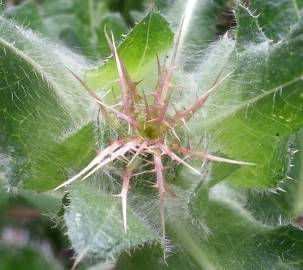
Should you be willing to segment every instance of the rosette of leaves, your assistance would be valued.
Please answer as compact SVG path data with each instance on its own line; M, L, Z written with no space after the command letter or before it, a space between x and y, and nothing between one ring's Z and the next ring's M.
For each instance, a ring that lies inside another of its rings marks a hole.
M71 244L77 255L76 262L84 261L92 263L110 260L119 269L302 269L302 232L299 227L302 204L300 193L302 189L302 156L293 152L302 146L302 133L297 133L302 127L302 45L303 41L301 16L303 5L300 1L254 1L248 8L239 2L235 8L236 28L212 43L202 53L186 55L191 39L187 34L195 24L189 23L185 31L173 81L174 88L172 103L178 108L188 104L211 86L222 70L233 74L210 96L202 113L192 118L180 135L191 146L226 158L254 162L255 166L242 166L210 162L203 163L201 169L203 177L194 175L187 169L164 160L165 175L170 192L166 194L165 217L167 243L161 242L158 194L146 186L154 184L152 175L137 177L129 194L128 211L128 232L124 232L120 199L114 196L121 188L121 165L118 161L84 181L78 181L66 190L69 201L65 207L64 219ZM100 96L105 95L106 102L114 102L119 94L116 82L118 75L113 57L100 67L88 68L74 55L58 46L49 44L41 37L16 25L7 19L1 18L0 23L0 96L0 149L3 156L4 171L9 185L41 191L51 190L84 168L96 154L99 148L103 149L118 136L98 115L98 107L90 96L68 71L66 66L85 80L86 84ZM139 86L142 92L154 87L156 76L156 54L162 59L173 45L172 31L164 16L151 10L118 45L118 53L134 81L143 80ZM190 165L200 169L201 163L194 161ZM183 68L192 61L194 68Z

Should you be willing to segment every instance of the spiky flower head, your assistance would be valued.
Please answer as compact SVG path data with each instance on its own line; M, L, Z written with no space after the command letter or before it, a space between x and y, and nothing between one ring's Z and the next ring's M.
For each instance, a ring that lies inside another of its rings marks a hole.
M165 182L164 175L163 157L166 156L175 162L187 167L194 173L203 176L199 170L191 166L184 158L189 158L242 165L253 165L252 163L218 157L206 152L200 151L194 151L189 148L182 147L183 143L177 134L176 129L187 127L186 123L196 112L202 108L210 95L222 82L231 76L231 73L224 75L220 73L211 87L195 100L194 100L190 106L181 110L176 110L174 114L170 114L168 109L172 106L171 99L173 87L172 82L182 26L179 31L168 67L161 66L158 56L155 56L158 68L158 78L156 86L150 93L140 95L137 89L137 83L132 80L124 64L118 55L113 33L110 38L105 29L106 37L116 63L119 80L121 102L113 106L107 104L79 77L74 72L70 71L74 76L90 94L95 101L99 104L101 112L106 122L111 126L115 118L119 118L119 126L127 130L121 137L112 142L113 143L98 152L99 153L88 165L77 174L56 188L59 189L71 183L80 178L84 180L108 164L120 159L125 160L125 165L121 172L122 184L122 189L120 194L115 196L121 197L122 203L123 222L125 233L127 232L127 195L130 188L130 180L135 176L146 161L143 157L147 155L152 157L152 165L155 178L153 187L158 190L160 203L160 213L163 236L165 238L165 222L164 211L165 195L167 191L167 186ZM151 95L153 99L147 99L146 95ZM127 159L126 155L132 157Z

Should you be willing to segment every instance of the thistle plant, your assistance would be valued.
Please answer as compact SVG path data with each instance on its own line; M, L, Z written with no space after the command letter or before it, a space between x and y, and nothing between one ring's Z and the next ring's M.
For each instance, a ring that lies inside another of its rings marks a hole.
M107 124L113 128L113 118L120 118L118 133L120 129L119 138L106 148L100 150L98 155L82 170L77 174L57 187L55 191L69 184L80 178L84 180L110 163L121 159L126 163L120 174L123 182L121 193L115 196L121 196L124 231L127 232L127 195L130 188L130 182L132 177L146 172L140 170L146 162L152 165L156 180L153 186L158 190L160 202L160 213L163 236L165 238L165 228L164 207L165 195L167 188L164 177L163 156L167 156L172 160L190 169L191 172L203 177L202 173L188 163L185 159L189 158L242 165L254 165L253 163L219 157L203 151L194 151L187 147L183 147L184 143L178 135L180 128L188 128L186 123L198 110L202 109L209 96L220 84L231 76L232 72L222 75L222 71L211 87L200 96L187 108L176 110L173 115L169 114L169 107L173 105L170 100L173 93L173 77L178 49L182 28L182 22L168 67L162 66L157 55L158 78L156 88L149 93L139 94L137 87L138 83L132 80L124 64L121 60L117 51L113 33L110 38L105 29L105 34L117 67L119 81L121 102L114 105L108 105L78 76L70 70L73 75L90 94L100 107L100 111ZM147 95L153 96L152 102L148 101Z
M26 0L18 6L0 10L0 181L4 188L17 192L57 221L64 241L69 240L74 253L65 264L83 269L94 265L96 269L198 270L302 269L303 239L302 227L303 199L302 141L303 115L302 91L303 51L303 1L251 0L248 7L239 1L220 0L186 1L155 1L159 11L128 13L134 23L132 29L119 14L114 14L111 1L70 0L68 8L59 0L48 1ZM16 254L7 250L5 234L9 219L3 218L0 224L0 269L7 260L4 254ZM224 10L234 11L236 25L228 27ZM0 211L8 194L0 191ZM30 241L30 250L38 242L44 244L34 232L35 241ZM104 24L114 32L109 35L104 30ZM34 250L38 257L44 257L39 248ZM183 26L178 28L185 13Z

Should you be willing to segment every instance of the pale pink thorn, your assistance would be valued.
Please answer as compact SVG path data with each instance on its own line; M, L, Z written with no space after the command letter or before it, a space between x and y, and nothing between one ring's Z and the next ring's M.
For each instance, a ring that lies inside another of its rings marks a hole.
M122 98L125 111L128 112L129 112L130 107L128 94L127 85L124 75L122 66L118 55L114 39L113 33L111 33L112 42L113 46L114 54L115 59L118 73L120 83L121 91Z
M151 173L155 172L154 168L153 170L148 170L138 173L133 174L132 176L139 176L147 173Z
M104 34L108 43L109 46L113 55L114 55L114 47L112 41L109 36L107 32L106 25L104 25Z
M121 78L123 78L124 83L125 87L124 90L126 91L125 94L128 94L127 88L126 86L128 86L131 94L134 101L138 100L140 97L137 92L136 86L143 80L141 80L137 82L133 82L130 77L122 61L119 57L116 48L114 40L113 33L111 33L112 35L112 40L110 39L106 30L106 26L105 25L104 30L105 36L114 57L119 60L119 64L121 73L119 73L119 68L118 70L119 80L117 81L121 83ZM127 109L128 111L131 107L128 102L128 95L127 96L127 103L129 107ZM117 59L116 61L117 65L118 65Z
M190 132L191 132L191 131L188 125L187 124L187 123L183 117L181 120L186 129Z
M178 148L177 151L188 156L195 157L199 159L208 160L213 161L226 163L238 165L252 166L257 165L254 163L241 161L237 160L233 160L220 157L212 155L207 153L194 151L189 150L185 148Z
M157 65L158 77L157 87L155 88L158 88L161 84L162 79L163 81L163 77L165 74L161 66L158 54L156 54ZM157 96L158 96L157 94L159 90L156 93L152 92L151 94L155 96L156 96L158 103L160 100Z
M181 141L179 137L174 129L174 127L173 129L170 125L169 128L172 132L172 133L178 141L181 145Z
M57 190L65 186L70 184L84 175L90 170L103 160L109 155L110 155L123 144L121 140L118 140L113 143L113 144L106 148L97 155L86 167L77 174L71 178L55 188L54 190Z
M176 114L178 111L178 110L175 103L172 102L171 104Z
M165 114L166 114L169 103L169 101L170 97L169 97L164 105L160 108L160 112L156 121L157 124L160 124L164 122L165 120Z
M212 161L222 162L232 164L248 166L255 166L256 164L254 163L241 161L239 160L233 160L220 157L215 156L210 154L206 154L206 159Z
M76 270L76 269L87 253L88 249L88 247L87 247L81 252L83 253L81 253L76 257L71 269L72 270Z
M74 72L67 68L71 73L81 84L91 95L101 107L102 111L102 113L106 115L107 113L106 109L107 109L113 112L120 118L126 121L130 124L135 127L137 127L137 122L129 116L109 106L104 103L103 102L101 98L97 96L95 92L91 89L90 88L81 78L77 76Z
M124 105L120 102L117 103L111 106L113 108L118 107L122 105Z
M181 120L185 120L192 117L199 109L203 107L208 98L213 91L217 89L218 86L222 83L228 78L229 78L233 71L229 73L221 79L216 81L211 88L210 88L204 93L188 108L184 110L177 112L170 120L170 122L174 124Z
M70 69L67 66L66 68L79 82L90 94L92 96L97 100L101 100L99 96L97 96L95 92L82 80L79 76Z
M122 174L123 181L121 193L118 195L114 195L121 197L122 203L122 210L123 220L124 232L127 233L127 196L129 188L129 182L132 175L131 172L127 171L127 168Z
M145 107L146 114L146 118L147 120L151 119L151 113L149 105L146 98L145 92L143 90L143 96Z
M171 66L174 66L178 51L179 47L180 40L183 26L184 21L184 17L183 16L182 20L178 33L177 39L174 47L174 51L171 61Z
M114 56L118 72L119 79L118 82L120 83L122 99L123 101L124 110L128 113L131 107L129 103L128 96L127 84L125 75L127 75L124 73L127 73L124 67L123 68L123 64L118 55L114 39L113 33L111 33L112 39L113 40L110 39L106 30L106 26L105 25L104 30L105 36L106 38L113 55ZM129 76L128 77L130 80Z
M158 77L160 77L162 73L162 69L159 58L158 54L156 54L157 66L158 73Z
M158 154L154 154L154 157L155 169L157 181L156 185L154 185L158 190L159 191L160 205L160 215L162 230L163 235L163 239L165 239L165 211L164 207L165 193L164 181L163 172L163 165L161 157L162 156Z
M181 24L178 34L176 42L173 50L173 54L171 59L171 63L167 70L164 75L162 70L159 76L159 82L158 89L156 93L155 105L160 105L164 103L166 105L168 102L167 97L169 88L173 87L172 86L171 81L174 70L175 61L177 54L181 35L184 19L183 17ZM167 106L165 108L161 108L164 112L165 113ZM160 64L157 57L157 61L159 67L161 65ZM162 118L163 113L162 111L161 116ZM164 78L161 77L165 75Z
M160 106L160 107L165 105L167 103L166 100L169 88L173 85L170 82L172 78L173 72L173 67L170 67L167 71L163 80L159 86L159 88L156 94L155 105Z
M158 119L155 118L151 119L145 122L150 123L154 122Z
M101 97L101 100L105 100L103 99L106 98L107 95L112 92L112 89L107 90Z
M165 145L161 143L157 144L162 151L164 155L165 154L169 156L172 159L176 161L190 169L192 171L201 176L204 176L199 171L191 166L182 159L179 157L173 152Z
M84 177L83 176L82 180L88 179L87 178L98 170L114 160L124 156L124 154L133 149L137 146L141 145L140 144L138 140L134 140L130 141L116 151L112 153L113 154L98 165L92 170Z
M126 80L128 85L132 100L134 104L139 100L141 99L141 97L138 93L137 89L137 85L139 85L144 79L137 81L136 82L131 79L130 76L127 71L123 64L122 65L123 71L125 75Z
M173 73L174 71L174 66L170 66L166 71L162 73L159 79L158 88L155 95L154 108L158 111L159 111L156 121L157 124L161 124L163 122L168 106L170 100L171 94L169 90L172 86L171 82Z
M157 182L156 186L158 187L160 193L163 194L165 193L164 181L163 176L163 169L164 171L162 160L160 155L156 154L154 154L155 169L157 180Z
M155 98L154 103L154 107L161 111L165 110L166 112L166 108L162 108L169 102L169 98L167 98L167 96L169 92L169 90L172 86L171 81L174 69L174 66L172 65L165 71L160 71L162 72L158 74L158 82L156 90L154 94ZM162 111L160 114L163 115Z
M101 108L101 110L105 117L107 117L107 114L106 107L102 101L102 100L87 84L76 74L73 71L67 67L65 68L72 74L74 78L78 80L78 81L88 92L99 104Z

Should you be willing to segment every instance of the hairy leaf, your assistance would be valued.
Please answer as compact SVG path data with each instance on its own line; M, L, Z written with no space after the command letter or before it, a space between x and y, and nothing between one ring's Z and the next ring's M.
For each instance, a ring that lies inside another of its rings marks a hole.
M47 190L53 188L66 179L69 171L76 169L94 154L94 126L88 123L93 116L93 111L86 94L65 68L62 60L63 56L59 54L56 47L49 46L41 39L30 31L26 31L0 16L0 72L1 76L0 83L0 151L7 156L6 160L9 160L9 166L5 167L10 184L15 186L19 184L35 190ZM68 52L65 52L66 56L64 60L66 65L70 64L76 67L75 63L68 58Z
M303 12L302 14L303 4L303 0L278 0L280 1L270 0L265 1L261 0L255 0L251 2L250 9L254 11L258 18L259 23L262 29L267 36L275 41L283 39L293 27L294 24L302 20Z
M240 186L262 188L275 187L285 176L288 166L288 137L302 126L302 84L301 80L302 72L302 49L303 37L300 33L300 25L287 35L284 40L278 43L274 43L267 39L260 29L256 18L240 4L237 10L238 30L236 47L227 65L227 69L234 69L234 75L226 84L219 88L208 108L208 117L203 124L207 126L210 140L209 144L212 151L221 153L229 158L254 162L257 166L241 167L236 170L230 166L231 173L226 177L230 181ZM215 170L220 170L221 165L215 165Z
M272 225L278 223L287 224L291 223L300 225L302 224L303 204L301 195L303 186L302 169L302 162L303 158L302 153L302 130L300 130L294 137L291 150L295 153L291 162L291 168L288 173L287 179L278 185L280 186L271 192L255 192L251 191L247 193L248 197L247 207L256 218L264 223Z
M225 186L221 185L211 191L209 205L208 203L207 211L201 221L204 227L200 227L181 216L176 215L168 221L169 234L174 240L174 248L171 255L167 256L167 265L164 263L160 253L156 247L133 252L132 257L126 255L122 256L118 262L118 269L139 269L144 264L146 269L201 269L205 270L220 269L254 269L257 265L259 269L302 269L301 255L302 249L302 231L297 228L290 226L284 226L274 227L266 226L256 221L243 207L243 203L238 199L238 193Z
M106 193L95 185L91 185L87 182L73 185L70 195L71 202L65 214L65 220L68 230L69 237L79 257L106 259L112 259L119 255L122 251L127 250L134 246L143 245L145 242L157 240L157 236L148 223L146 224L143 217L137 215L135 209L128 207L127 215L128 229L126 234L124 231L122 218L121 199ZM104 181L105 179L100 178L99 181Z

